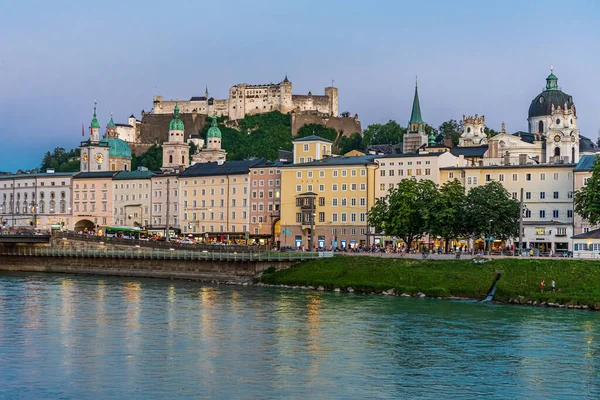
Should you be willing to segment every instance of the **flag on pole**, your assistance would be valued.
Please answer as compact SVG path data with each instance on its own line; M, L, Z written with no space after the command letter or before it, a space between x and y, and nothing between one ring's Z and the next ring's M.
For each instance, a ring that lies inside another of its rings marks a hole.
M82 137L86 136L85 135L84 130L84 125L82 122Z

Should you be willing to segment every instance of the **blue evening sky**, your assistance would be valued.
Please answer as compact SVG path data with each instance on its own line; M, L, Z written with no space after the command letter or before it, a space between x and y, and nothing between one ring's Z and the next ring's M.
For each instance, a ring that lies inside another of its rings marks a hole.
M225 99L229 87L237 83L257 84L281 81L287 72L296 94L319 93L334 79L340 95L340 110L358 114L363 125L395 119L405 126L410 116L415 74L418 78L423 120L436 127L445 120L462 118L462 114L485 114L488 127L498 130L504 120L508 131L527 130L527 113L530 102L543 88L552 63L562 89L574 97L581 133L595 140L600 126L600 52L599 2L590 1L375 1L284 1L180 0L175 2L143 0L63 1L4 1L0 15L0 132L1 143L0 172L37 167L45 151L61 146L69 149L79 145L82 124L89 127L94 99L98 100L99 123L105 127L112 110L116 123L125 123L130 114L152 109L152 95L183 99L202 94L208 85L211 96Z

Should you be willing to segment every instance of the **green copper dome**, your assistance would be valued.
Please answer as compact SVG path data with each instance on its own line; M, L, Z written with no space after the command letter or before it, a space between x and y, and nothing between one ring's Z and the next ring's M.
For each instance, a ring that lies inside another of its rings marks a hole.
M109 137L104 137L99 143L107 143L109 146L109 157L120 157L132 159L132 156L130 148L126 142L122 139Z
M116 127L116 126L113 119L112 113L111 112L111 117L109 122L107 126L108 127Z
M528 116L528 118L543 116L548 116L552 115L552 108L564 107L565 105L570 108L575 108L572 96L563 92L557 85L558 78L552 72L546 79L546 88L544 91L534 98L530 105Z
M100 128L99 122L98 122L96 114L96 103L95 101L94 107L93 120L92 118L91 127L94 128Z
M184 129L184 125L180 118L180 114L178 105L176 105L174 109L173 119L170 121L169 130L178 130L183 131Z
M220 130L217 125L217 123L216 116L213 116L212 119L211 127L209 129L207 133L207 138L222 138L222 135Z

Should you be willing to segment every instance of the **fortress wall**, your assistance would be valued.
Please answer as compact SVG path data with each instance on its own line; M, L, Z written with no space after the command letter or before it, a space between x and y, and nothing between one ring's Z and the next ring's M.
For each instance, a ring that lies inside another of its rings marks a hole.
M338 132L338 136L349 136L354 132L362 133L361 124L357 117L329 117L327 114L311 111L307 112L297 112L292 114L291 119L292 136L296 136L301 127L308 124L319 124L329 128L333 128Z

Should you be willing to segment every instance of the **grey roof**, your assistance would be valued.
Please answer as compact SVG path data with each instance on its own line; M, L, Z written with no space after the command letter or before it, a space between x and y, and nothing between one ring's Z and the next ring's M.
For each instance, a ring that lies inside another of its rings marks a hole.
M590 171L591 171L592 168L596 157L595 155L585 155L581 157L574 170L575 172Z
M403 158L426 157L438 157L446 152L440 151L438 152L428 152L420 153L416 152L397 154L374 155L370 155L376 159L399 158Z
M207 176L233 175L242 174L247 174L250 172L249 168L262 161L263 160L249 160L227 161L220 165L216 162L198 163L188 168L179 175L182 177Z
M600 148L590 139L584 136L580 135L579 138L579 151L582 152L600 152Z
M395 154L397 153L396 149L400 148L399 147L398 145L386 144L381 144L379 145L371 145L367 147L366 151L367 153L372 152L376 152L386 154Z
M194 96L190 98L190 101L205 101L208 99L204 96Z
M292 161L293 159L293 151L281 150L282 149L278 150L278 160L288 160Z
M299 138L293 140L294 142L301 141L323 141L329 143L333 143L333 142L329 140L316 135L312 135L308 136Z
M98 172L81 172L73 176L73 179L93 179L108 178L112 178L119 172L117 171L100 171Z
M600 229L596 229L588 232L583 233L572 236L572 239L600 239Z
M351 156L347 157L343 156L337 157L327 157L323 159L304 163L286 165L281 166L283 167L310 166L314 166L316 167L321 166L356 165L375 164L374 159L382 157L383 156L368 155L366 156Z
M57 172L53 173L42 173L22 174L24 173L18 174L13 174L9 173L5 174L0 174L0 179L12 179L35 178L45 178L57 176L58 177L68 177L77 174L77 172Z
M485 153L488 149L488 145L481 145L483 146L463 147L454 147L450 149L451 154L457 156L462 155L465 157L483 157Z
M136 170L134 171L122 171L118 172L116 176L114 176L113 180L120 180L141 179L149 179L153 176L155 175L152 171L146 170Z
M251 166L251 168L261 168L278 167L290 164L291 162L271 161L264 159L260 159L256 164Z
M565 168L572 169L575 165L574 163L554 164L544 164L523 164L501 165L489 165L477 166L479 165L458 167L457 166L447 167L443 167L439 170L451 170L474 169L495 169L514 168L518 167L519 169L534 168Z
M132 127L132 125L128 124L123 124L117 123L114 125L122 127Z

